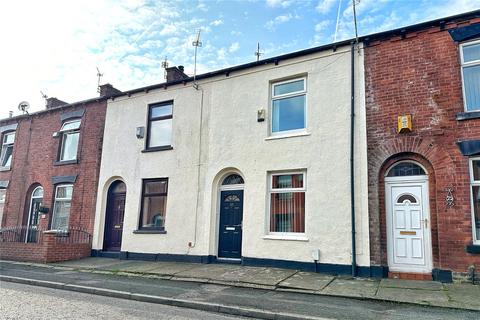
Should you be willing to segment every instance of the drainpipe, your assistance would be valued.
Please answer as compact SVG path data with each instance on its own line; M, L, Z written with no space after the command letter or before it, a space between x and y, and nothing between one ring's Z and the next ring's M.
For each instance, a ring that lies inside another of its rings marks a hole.
M355 172L354 167L354 129L355 129L354 125L355 113L354 114L355 106L355 46L356 42L353 42L351 48L351 108L350 121L351 119L350 128L350 175L351 179L350 180L351 184L350 188L351 204L351 228L352 250L352 276L355 277L356 275L356 236L355 213L355 187L354 185L355 181L354 176Z

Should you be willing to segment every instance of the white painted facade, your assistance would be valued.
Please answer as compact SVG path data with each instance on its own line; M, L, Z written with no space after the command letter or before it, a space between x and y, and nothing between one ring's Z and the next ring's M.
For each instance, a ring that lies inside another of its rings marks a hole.
M192 83L182 84L116 98L108 103L104 136L93 242L93 249L102 250L107 192L111 182L120 179L126 183L127 189L121 251L204 256L216 256L218 248L219 202L219 184L228 173L238 172L244 179L243 232L242 257L309 262L313 262L312 251L320 250L320 263L351 265L350 148L351 47L347 46L281 61L276 65L272 63L198 81L199 89L192 88ZM271 171L306 171L305 218L305 234L292 236L271 236L268 231L269 218L268 175ZM355 99L355 173L357 236L357 264L369 267L369 244L366 136L363 55L361 51L355 58ZM306 130L294 136L270 136L271 87L272 82L306 76L307 89ZM169 177L165 229L167 234L137 234L141 204L142 179ZM148 104L174 100L173 113L172 150L141 153L145 146L145 139L136 139L136 127L147 127ZM265 122L257 122L258 109L266 109L267 115Z

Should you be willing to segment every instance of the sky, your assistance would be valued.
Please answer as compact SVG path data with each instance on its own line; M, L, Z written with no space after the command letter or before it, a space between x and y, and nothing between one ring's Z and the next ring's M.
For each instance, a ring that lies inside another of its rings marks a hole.
M200 29L202 46L198 49L197 74L254 61L258 41L262 59L354 37L354 32L351 0L157 0L85 0L79 1L29 0L3 1L0 8L0 38L3 44L0 48L0 88L2 95L0 106L0 118L8 117L10 109L16 115L21 114L17 107L21 101L29 101L31 112L45 109L45 102L41 93L69 102L97 97L97 66L102 74L101 83L110 83L121 91L164 82L163 61L167 58L169 66L184 65L187 74L192 75L194 67L194 49L192 42ZM470 11L480 9L480 0L356 0L358 28L359 36Z

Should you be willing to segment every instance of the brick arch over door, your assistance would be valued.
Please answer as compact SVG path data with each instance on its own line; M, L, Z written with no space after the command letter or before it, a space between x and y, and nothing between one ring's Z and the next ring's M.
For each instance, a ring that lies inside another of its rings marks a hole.
M430 205L433 265L434 268L442 266L442 258L439 253L440 240L439 235L441 231L438 227L439 215L451 209L447 209L444 203L445 186L456 186L454 161L445 150L432 139L424 139L406 136L388 140L369 151L368 167L369 173L369 217L370 239L370 256L372 265L378 265L387 266L386 212L385 199L385 174L396 162L408 160L421 164L427 171L429 178L429 197Z

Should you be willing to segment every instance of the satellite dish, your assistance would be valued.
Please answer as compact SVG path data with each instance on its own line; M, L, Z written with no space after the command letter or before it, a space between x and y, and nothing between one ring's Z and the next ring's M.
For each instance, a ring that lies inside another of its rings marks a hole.
M26 113L30 107L30 105L27 101L24 101L20 102L18 106L18 110L24 112L22 113Z

